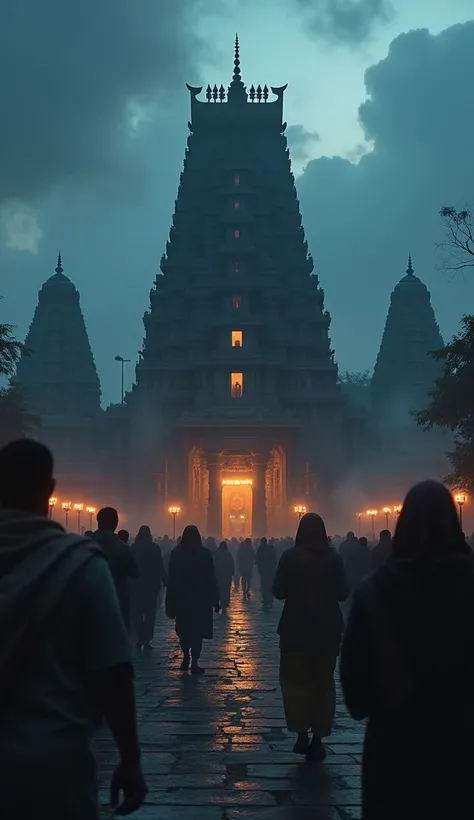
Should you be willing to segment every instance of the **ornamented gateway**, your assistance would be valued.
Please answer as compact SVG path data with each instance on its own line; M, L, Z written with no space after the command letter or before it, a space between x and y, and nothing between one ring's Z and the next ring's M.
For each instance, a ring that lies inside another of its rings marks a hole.
M202 101L202 88L190 87L191 113L186 151L169 239L150 297L150 310L144 315L145 337L133 389L124 408L128 431L127 462L131 467L127 506L140 504L148 520L173 502L181 504L185 521L197 523L205 533L217 536L278 534L290 530L291 504L299 500L314 509L334 487L347 446L343 401L328 333L331 318L324 310L324 298L304 236L283 122L284 88L245 87L241 78L238 42L236 38L233 79L228 89L208 86Z

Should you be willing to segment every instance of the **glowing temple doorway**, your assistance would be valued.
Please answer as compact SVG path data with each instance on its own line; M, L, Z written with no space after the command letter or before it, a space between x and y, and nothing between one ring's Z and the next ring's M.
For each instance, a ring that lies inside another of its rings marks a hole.
M230 479L222 479L222 524L224 538L246 538L252 536L252 506L253 496L252 479Z

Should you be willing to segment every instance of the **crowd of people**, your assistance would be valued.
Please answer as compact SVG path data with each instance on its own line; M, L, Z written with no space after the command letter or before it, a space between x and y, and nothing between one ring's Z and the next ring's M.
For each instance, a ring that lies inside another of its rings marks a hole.
M134 698L132 638L139 650L151 650L158 600L165 588L165 614L173 620L182 651L181 672L203 675L200 659L204 640L213 638L214 614L228 611L233 583L246 599L251 595L253 571L258 571L263 608L271 607L275 598L284 602L278 628L280 643L280 684L288 730L296 735L294 753L320 764L327 755L323 740L331 735L336 711L335 673L340 655L340 677L347 706L354 719L367 721L362 774L363 820L463 815L471 801L470 776L474 755L470 734L474 727L474 555L463 534L450 491L435 481L422 482L408 493L393 536L384 530L375 546L351 533L334 548L319 514L307 513L301 519L294 542L262 538L258 543L204 540L196 527L188 524L176 545L165 538L157 545L148 526L142 526L132 544L111 506L99 510L96 531L72 536L48 517L48 501L54 491L53 457L43 445L23 438L0 450L0 689L2 713L0 728L0 791L5 817L96 820L99 815L91 740L99 722L108 723L121 757L111 779L111 803L118 814L130 814L144 802L148 790L141 768Z

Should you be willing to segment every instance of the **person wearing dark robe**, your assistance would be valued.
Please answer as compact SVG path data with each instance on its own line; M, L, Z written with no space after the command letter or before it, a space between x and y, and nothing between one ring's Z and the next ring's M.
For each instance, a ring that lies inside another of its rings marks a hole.
M121 814L129 814L140 806L148 792L140 766L140 749L137 735L131 646L108 565L101 548L92 540L79 535L67 535L60 523L49 519L48 499L54 494L53 457L49 450L37 441L24 439L7 444L0 452L0 696L2 716L0 723L0 789L2 818L13 820L100 820L95 760L91 744L95 709L104 715L119 749L120 759L112 776L111 801Z
M140 529L136 537L133 549L133 553L139 569L139 575L132 588L134 621L137 645L139 649L151 650L151 643L153 639L158 601L162 588L168 582L160 546L153 541L149 526L143 525Z
M130 534L128 530L122 529L118 531L117 536L123 543L128 544L130 539Z
M386 563L392 555L392 537L389 530L385 529L380 532L378 544L372 550L374 566L378 567Z
M183 654L181 671L188 672L191 662L191 673L197 675L205 673L199 665L203 639L213 639L213 611L218 613L220 609L219 592L213 558L209 550L202 546L202 540L198 528L192 524L184 528L180 544L173 549L170 557L166 598L166 612L169 618L175 619L175 627Z
M331 734L335 713L336 700L334 678L335 665L339 652L343 623L339 602L344 601L349 593L342 560L336 550L329 546L325 526L321 517L314 513L307 513L301 519L296 536L295 547L284 552L278 566L273 589L276 598L285 602L278 629L280 640L280 681L288 731L298 734L293 752L306 755L308 759L319 762L327 756L321 740Z
M255 562L255 551L250 538L246 538L238 547L237 560L241 579L243 596L250 600L251 581Z
M260 578L260 582L263 606L266 608L271 607L273 603L273 584L276 572L277 564L275 547L272 542L269 543L266 538L262 538L256 554L256 563Z
M354 719L367 719L362 772L362 820L415 820L434 817L456 818L471 813L474 751L471 741L474 731L474 557L465 544L452 495L443 484L427 480L412 488L406 498L395 531L392 556L356 591L343 642L341 658L341 678L347 706Z
M119 520L117 511L110 507L104 507L97 514L98 529L94 534L94 538L101 548L107 560L116 588L125 624L128 629L131 625L130 608L130 581L138 578L139 572L138 566L131 548L118 537L115 532Z
M358 545L359 540L355 535L353 531L349 531L346 536L346 538L340 545L339 549L339 553L345 565L347 558L350 554Z
M358 543L347 556L345 563L346 578L350 589L351 596L366 578L370 575L374 568L373 552L368 545L368 541L366 537L362 537L358 539Z
M221 541L218 548L214 554L214 561L219 591L220 602L224 616L226 615L230 602L232 581L235 569L233 557L229 549L226 541Z

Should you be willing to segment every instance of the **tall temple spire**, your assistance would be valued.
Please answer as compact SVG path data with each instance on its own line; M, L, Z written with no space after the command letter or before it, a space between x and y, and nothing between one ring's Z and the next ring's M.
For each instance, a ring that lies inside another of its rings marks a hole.
M372 394L375 409L382 412L420 409L426 401L427 394L439 374L439 363L429 354L443 347L443 342L431 303L430 294L425 284L415 275L410 253L406 273L393 290L380 350L377 359L371 384Z
M236 32L234 51L234 69L231 83L228 89L228 101L234 103L246 103L248 98L247 92L241 77L240 60L240 48L238 36Z
M57 260L57 265L55 271L58 274L62 274L63 272L61 253L59 250Z

